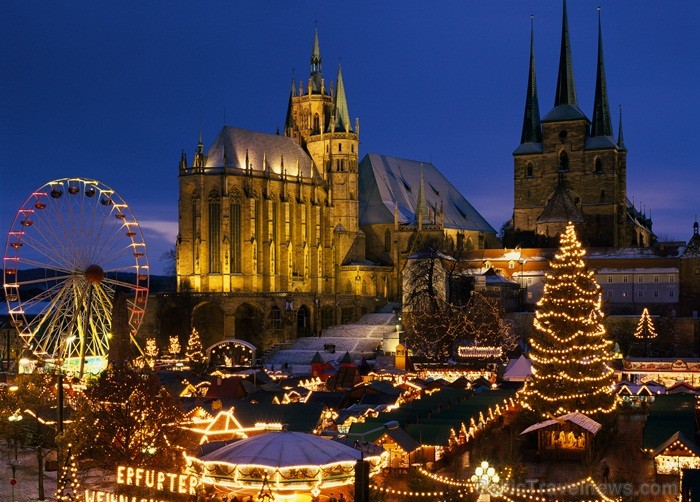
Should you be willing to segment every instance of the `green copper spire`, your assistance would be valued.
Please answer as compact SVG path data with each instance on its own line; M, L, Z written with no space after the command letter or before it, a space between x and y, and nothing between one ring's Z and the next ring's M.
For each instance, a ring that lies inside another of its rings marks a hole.
M318 29L315 29L313 46L310 60L311 68L309 83L309 85L312 94L320 94L322 90L322 60L319 43L318 34Z
M526 143L541 143L542 139L541 126L537 91L535 67L534 38L534 16L531 16L531 35L530 58L525 110L521 138L521 144Z
M617 147L622 150L627 150L626 146L625 146L623 133L622 116L622 105L619 105L619 121Z
M602 32L601 23L600 8L598 8L598 56L594 106L592 118L591 136L613 136L608 96L607 91L603 52Z
M558 76L555 99L555 107L563 104L567 104L576 106L577 102L574 79L573 67L569 36L568 22L566 0L563 0L563 13L560 58Z
M342 75L342 69L340 65L338 67L337 81L334 96L333 121L335 132L352 132L349 113Z

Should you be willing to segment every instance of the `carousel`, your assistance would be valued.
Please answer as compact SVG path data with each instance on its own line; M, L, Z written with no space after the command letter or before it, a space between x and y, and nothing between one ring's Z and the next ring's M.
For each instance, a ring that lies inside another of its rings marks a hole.
M377 474L386 463L386 452L379 455L365 455L359 450L336 441L305 433L286 431L276 431L241 440L218 449L199 458L187 456L188 471L200 478L200 484L212 486L218 493L251 493L269 489L278 496L303 499L311 496L316 497L327 489L352 484L355 478L355 468L358 461L368 461L370 468L370 476Z

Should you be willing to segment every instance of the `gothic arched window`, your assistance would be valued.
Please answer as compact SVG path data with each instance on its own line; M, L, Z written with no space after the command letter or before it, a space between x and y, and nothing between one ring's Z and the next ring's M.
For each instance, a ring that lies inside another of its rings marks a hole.
M230 205L230 273L241 273L241 250L242 244L241 221L241 205L240 200L236 198L231 200Z
M320 133L320 121L319 116L318 114L314 114L313 121L313 133L316 134Z
M530 162L528 162L526 168L526 177L530 178L533 177L533 164Z
M600 158L601 157L596 157L594 163L594 172L597 173L603 173L602 162Z
M221 237L221 203L219 193L213 189L209 195L208 203L209 221L208 242L209 248L209 273L221 273L220 247Z

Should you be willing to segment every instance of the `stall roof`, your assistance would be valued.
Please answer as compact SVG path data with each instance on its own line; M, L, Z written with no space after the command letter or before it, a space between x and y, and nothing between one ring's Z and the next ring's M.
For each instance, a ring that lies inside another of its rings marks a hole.
M602 425L589 417L583 414L577 412L573 412L558 417L535 424L529 427L522 432L521 435L551 426L563 422L568 422L573 423L582 428L595 435L600 429Z

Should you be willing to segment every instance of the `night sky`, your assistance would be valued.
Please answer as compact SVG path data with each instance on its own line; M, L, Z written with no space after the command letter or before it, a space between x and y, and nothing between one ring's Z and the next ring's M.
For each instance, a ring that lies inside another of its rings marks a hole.
M529 59L530 15L534 14L538 92L542 117L552 108L559 54L561 23L561 1L525 0L454 1L250 2L217 1L114 2L72 0L49 2L6 2L0 20L0 231L3 246L15 213L33 190L56 178L79 176L94 178L115 189L130 205L145 234L152 271L160 271L159 256L174 243L177 230L178 162L183 147L191 163L200 128L207 148L224 124L270 133L283 128L291 78L307 82L314 27L318 26L325 81L335 80L339 60L342 66L351 117L360 117L360 158L370 152L433 162L497 230L511 216L513 200L513 152L520 140ZM696 32L700 21L700 1L621 0L609 1L570 0L568 5L575 78L580 109L592 116L597 47L597 6L601 5L608 89L616 136L619 104L623 104L624 138L628 149L628 196L654 220L654 230L661 239L688 240L699 206L697 182L700 133L700 42Z

